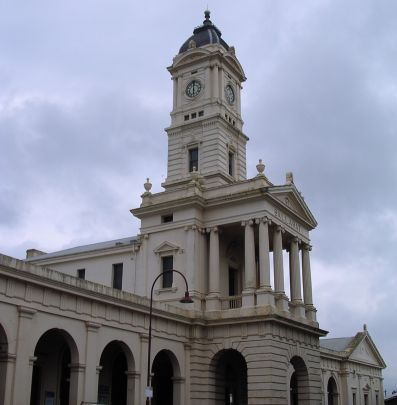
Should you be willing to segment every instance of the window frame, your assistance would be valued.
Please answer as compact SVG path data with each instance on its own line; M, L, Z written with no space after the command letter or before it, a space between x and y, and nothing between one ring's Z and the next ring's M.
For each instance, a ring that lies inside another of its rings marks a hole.
M173 270L174 262L174 255L163 255L165 256L161 256L161 272L164 273L165 271L169 270ZM162 279L162 289L172 289L173 285L173 272L170 273L164 274L163 273ZM171 261L170 262L166 264L167 261Z
M112 264L112 288L122 291L123 279L123 264L122 262L120 263L116 263ZM122 274L115 274L119 272Z

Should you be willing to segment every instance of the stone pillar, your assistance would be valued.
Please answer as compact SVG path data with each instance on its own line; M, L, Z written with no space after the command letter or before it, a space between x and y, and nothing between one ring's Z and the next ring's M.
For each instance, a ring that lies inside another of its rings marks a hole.
M34 349L32 350L30 342L31 336L31 321L37 310L21 306L18 307L19 316L18 323L18 330L16 348L16 354L13 383L11 398L11 405L28 404L30 403L31 384L32 379L33 363L36 358L33 357Z
M218 92L219 84L219 72L218 65L215 64L213 67L213 73L212 88L212 92L211 96L214 98L218 98L219 96Z
M273 231L273 251L274 273L275 294L276 304L278 309L282 311L288 311L288 299L285 294L284 285L284 271L283 264L282 241L282 232L284 232L280 226L276 226Z
M2 400L4 404L11 404L11 399L13 383L13 378L15 367L16 355L8 353L0 354L0 404Z
M216 310L220 309L220 303L219 299L220 291L220 272L219 249L219 233L217 227L214 227L206 231L210 233L209 269L209 293L206 300L207 310Z
M178 92L178 78L176 77L174 77L172 78L173 82L173 110L175 110L177 106Z
M297 237L293 237L290 242L290 276L291 306L295 316L305 318L305 310L304 305L302 299L302 292L300 268L299 255L299 240Z
M224 69L221 67L219 67L219 84L218 97L222 99L223 97L224 99Z
M184 390L182 399L181 404L183 403L185 405L190 405L191 401L190 394L190 386L191 376L190 372L191 362L191 344L189 343L184 343L184 351L185 355L184 370L185 379Z
M142 378L140 378L139 390L137 386L138 393L136 404L146 404L145 388L147 387L147 372L148 366L147 362L148 346L148 334L140 333L140 369L142 373ZM153 358L151 358L151 362L153 362ZM149 365L151 371L151 364L150 366Z
M70 397L69 402L73 404L79 404L83 401L84 389L84 383L85 365L81 364L76 364L72 363L69 367L70 367Z
M86 355L85 384L84 385L84 402L92 402L96 403L98 394L98 379L99 377L97 368L99 361L97 350L97 335L100 325L96 323L90 322L86 322L86 345L85 349Z
M272 291L270 277L270 270L269 247L269 236L268 229L270 222L267 218L264 218L256 221L259 225L259 274L260 288L256 291L257 297L257 305L270 305L274 306L275 303L274 298Z
M244 225L245 231L245 255L244 288L242 294L242 307L250 307L255 305L255 297L256 279L255 256L254 225L253 220L241 222L243 227Z
M173 388L173 405L180 405L185 403L184 400L184 385L185 379L182 377L174 377L172 378Z
M129 404L135 404L139 403L139 396L136 394L140 392L139 391L138 386L140 374L135 372L136 371L127 371L125 372L127 379L127 394L126 403Z
M304 301L307 320L308 319L312 321L316 321L316 309L313 304L312 291L311 269L310 264L310 257L311 245L305 244L302 249L302 267L303 287L303 291Z
M176 77L177 81L177 103L176 108L181 107L182 102L181 104L182 99L181 94L182 96L182 78L178 76Z

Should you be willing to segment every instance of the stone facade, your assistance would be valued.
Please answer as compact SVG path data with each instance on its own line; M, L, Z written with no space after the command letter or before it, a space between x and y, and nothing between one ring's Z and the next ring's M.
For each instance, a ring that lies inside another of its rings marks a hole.
M245 75L233 48L226 44L206 13L205 21L185 44L168 69L174 82L173 106L168 134L168 173L161 193L152 194L149 178L145 184L140 207L130 211L141 221L141 233L136 236L47 254L31 249L25 262L0 255L0 329L1 347L0 398L7 404L80 404L84 403L145 404L150 295L154 286L152 357L151 367L154 391L153 405L243 404L374 405L383 400L381 369L385 366L366 330L343 347L319 339L328 333L319 328L314 304L311 277L309 232L317 226L316 221L294 183L292 173L287 173L285 184L275 185L266 178L262 161L257 164L257 176L246 179L246 144L249 138L242 132L241 91ZM184 279L167 269L176 269L185 276L194 302L186 305L179 302L185 290Z

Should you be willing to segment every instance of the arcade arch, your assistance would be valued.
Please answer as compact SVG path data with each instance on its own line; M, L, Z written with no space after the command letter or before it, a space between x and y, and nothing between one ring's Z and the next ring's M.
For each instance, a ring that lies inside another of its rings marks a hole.
M339 397L337 385L335 380L333 376L331 376L328 381L327 386L327 401L328 405L338 405L338 397Z
M100 373L98 383L98 403L110 403L120 405L132 404L134 399L134 381L128 378L129 372L133 372L135 367L133 356L130 349L124 342L114 340L107 344L101 355L100 362Z
M7 370L8 348L8 340L4 329L0 323L0 403L5 403L5 396L6 380Z
M30 405L38 405L44 403L48 400L61 405L69 405L69 401L74 398L77 390L75 379L71 378L70 363L78 363L78 354L77 347L72 337L66 331L59 329L50 329L43 334L38 341L35 347L34 354L35 359L33 369L31 388Z
M215 380L214 404L219 405L247 405L248 401L247 388L247 365L245 359L241 353L234 349L225 349L216 354L211 363L212 373L216 374L211 376Z
M163 349L158 352L153 361L152 366L152 378L153 396L151 404L154 405L183 405L181 386L181 379L179 362L173 352Z
M295 356L290 359L291 372L292 371L289 375L289 405L303 405L309 401L309 379L308 370L305 363L301 357Z

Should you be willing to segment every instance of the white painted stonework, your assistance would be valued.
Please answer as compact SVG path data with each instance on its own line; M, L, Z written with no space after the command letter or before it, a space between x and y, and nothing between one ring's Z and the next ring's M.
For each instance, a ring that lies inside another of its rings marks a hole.
M294 184L292 173L287 173L285 184L275 185L266 177L264 164L260 161L255 178L246 179L246 142L241 114L241 84L246 79L233 47L228 47L207 15L203 25L197 28L168 69L174 82L171 124L166 130L168 137L168 170L163 192L152 194L150 180L145 183L141 206L130 211L141 221L140 235L52 253L30 250L24 262L0 254L0 403L15 405L106 403L116 405L145 404L150 292L153 282L171 261L173 268L185 275L194 304L179 303L186 290L183 278L175 272L171 281L162 276L154 286L153 329L151 365L154 393L151 405L247 404L312 405L377 405L383 402L382 373L385 364L366 330L352 338L319 340L328 333L318 326L313 298L310 259L310 232L317 226L316 220Z

